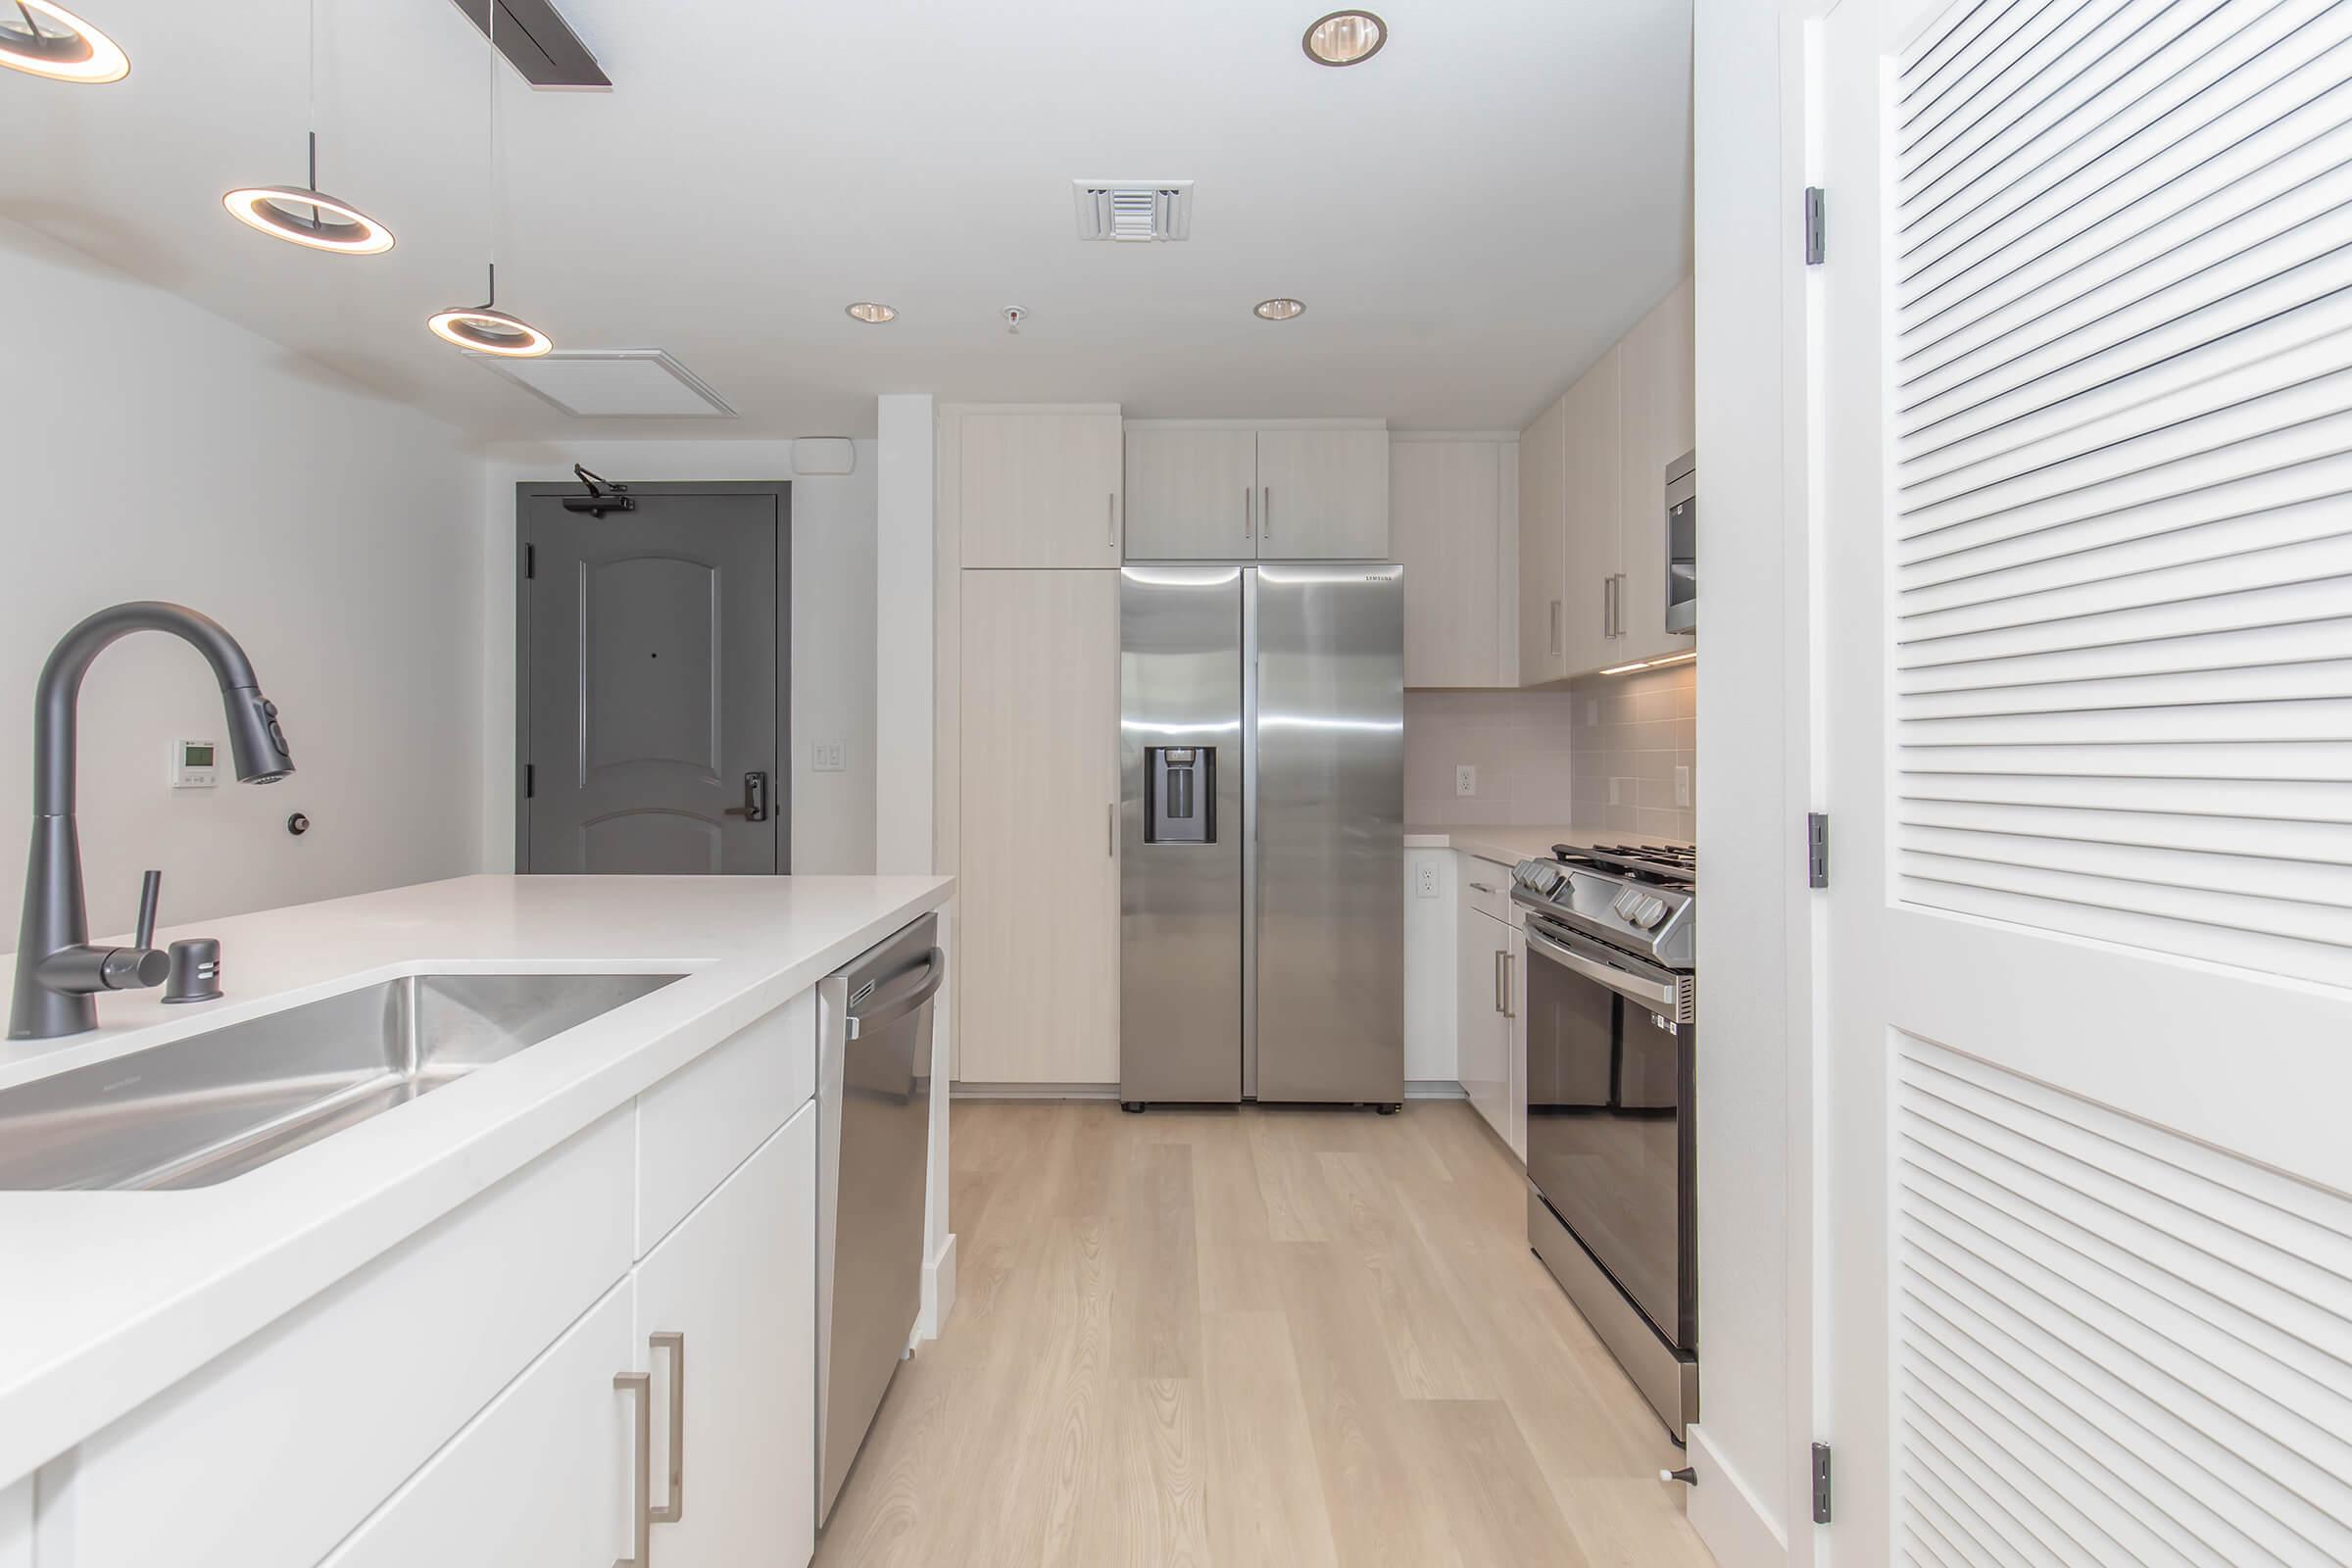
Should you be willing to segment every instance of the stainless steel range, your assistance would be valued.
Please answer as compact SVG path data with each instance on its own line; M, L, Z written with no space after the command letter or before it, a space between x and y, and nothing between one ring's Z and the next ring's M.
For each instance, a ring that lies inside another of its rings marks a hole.
M1697 1414L1693 1090L1695 852L1681 848L1562 846L1551 859L1523 860L1514 870L1513 901L1524 910L1526 931L1527 1159L1530 1244L1681 1442Z

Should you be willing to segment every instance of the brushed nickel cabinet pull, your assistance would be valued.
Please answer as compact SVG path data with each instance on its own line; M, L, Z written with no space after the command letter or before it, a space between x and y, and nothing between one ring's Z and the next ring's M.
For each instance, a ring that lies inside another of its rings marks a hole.
M1106 540L1114 549L1118 542L1116 514L1117 496L1114 490L1106 494Z
M1515 957L1506 951L1502 956L1502 1004L1500 1009L1506 1019L1515 1019L1517 1015L1511 1002L1515 981Z
M1271 534L1271 486L1264 486L1260 506L1260 518L1259 525L1261 537Z
M1106 813L1106 856L1115 858L1117 834L1118 803L1109 803Z
M1562 652L1562 601L1555 599L1549 602L1549 654L1558 655Z
M650 1531L653 1520L650 1504L651 1469L651 1374L646 1372L625 1372L614 1375L613 1388L631 1395L635 1402L633 1462L635 1494L631 1509L633 1520L633 1554L616 1560L613 1568L650 1568Z
M652 1523L676 1523L683 1518L683 1501L686 1358L684 1333L659 1332L650 1336L649 1345L654 1353L669 1351L671 1377L668 1401L669 1450L668 1503L662 1508L648 1511Z
M1254 496L1253 487L1245 486L1244 492L1245 502L1245 539L1250 538L1254 531Z

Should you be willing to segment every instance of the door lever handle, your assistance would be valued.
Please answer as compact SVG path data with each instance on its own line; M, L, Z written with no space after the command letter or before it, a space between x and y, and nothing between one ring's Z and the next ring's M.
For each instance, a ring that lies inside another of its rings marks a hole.
M743 817L753 823L762 822L768 819L768 774L762 770L747 771L744 776L745 802L742 806L723 808L723 814Z

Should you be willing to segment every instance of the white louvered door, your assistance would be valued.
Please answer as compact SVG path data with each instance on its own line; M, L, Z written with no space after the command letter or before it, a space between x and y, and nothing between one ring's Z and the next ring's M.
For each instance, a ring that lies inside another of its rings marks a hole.
M1836 1518L1817 1543L1836 1565L2326 1565L2352 1562L2352 0L1845 0L1810 27L1810 145L1829 202L1829 261L1809 274L1823 602L1825 789L1833 824L1828 924L1825 1410L1836 1456Z

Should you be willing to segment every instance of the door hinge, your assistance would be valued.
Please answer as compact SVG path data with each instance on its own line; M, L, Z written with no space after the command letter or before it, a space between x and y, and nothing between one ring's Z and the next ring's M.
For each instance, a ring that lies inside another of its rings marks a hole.
M524 565L523 576L526 580L535 578L535 544L526 543L524 549Z
M526 800L535 798L535 765L525 762L523 769L523 795Z
M1829 838L1830 820L1827 812L1810 812L1806 819L1806 857L1808 888L1823 889L1829 887Z
M1812 1470L1812 1521L1819 1526L1832 1523L1832 1449L1829 1444L1816 1442L1811 1445Z
M1808 267L1822 265L1826 259L1826 201L1823 187L1806 186L1803 193L1803 229L1804 263Z

